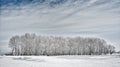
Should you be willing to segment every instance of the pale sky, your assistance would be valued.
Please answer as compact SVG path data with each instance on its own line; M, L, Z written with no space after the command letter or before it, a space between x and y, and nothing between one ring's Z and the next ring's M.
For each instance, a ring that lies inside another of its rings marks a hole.
M120 50L120 0L33 0L29 2L29 0L21 0L21 2L20 2L17 0L12 1L10 0L1 0L0 4L2 5L0 9L0 48L1 52L7 52L11 50L8 47L9 38L15 35L21 35L25 33L35 33L39 35L55 35L74 36L78 36L97 37L102 38L106 40L109 43L113 44L116 48L116 50Z

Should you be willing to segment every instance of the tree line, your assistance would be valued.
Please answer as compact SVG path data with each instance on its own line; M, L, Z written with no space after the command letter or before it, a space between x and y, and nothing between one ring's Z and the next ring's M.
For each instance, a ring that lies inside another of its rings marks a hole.
M111 54L115 51L115 47L109 44L104 40L99 38L94 38L84 37L86 38L81 37L77 36L79 37L70 37L54 36L44 36L33 34L26 33L25 35L20 35L22 36L17 35L10 38L9 42L9 46L12 50L12 54L15 55L98 55L107 54Z

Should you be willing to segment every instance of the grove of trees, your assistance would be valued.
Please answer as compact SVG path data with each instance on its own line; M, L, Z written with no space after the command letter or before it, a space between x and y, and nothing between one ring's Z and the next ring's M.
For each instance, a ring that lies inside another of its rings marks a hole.
M44 36L32 34L26 33L25 35L19 36L18 35L11 37L9 42L9 46L12 50L12 54L15 55L98 55L107 54L111 54L115 51L115 47L109 44L107 44L105 40L97 38L93 38L85 37L87 38L77 37L70 37L54 36Z

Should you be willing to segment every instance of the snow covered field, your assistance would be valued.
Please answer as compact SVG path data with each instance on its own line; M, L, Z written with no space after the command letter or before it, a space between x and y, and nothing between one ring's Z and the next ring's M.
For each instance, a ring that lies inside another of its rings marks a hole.
M106 56L0 56L0 67L120 67L120 55L108 55Z

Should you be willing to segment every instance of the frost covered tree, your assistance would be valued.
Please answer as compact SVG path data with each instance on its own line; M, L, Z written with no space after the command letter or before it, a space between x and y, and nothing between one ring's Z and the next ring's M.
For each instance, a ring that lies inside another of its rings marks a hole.
M19 36L15 36L11 38L9 42L9 45L12 49L12 53L15 55L19 55L21 51L20 52L21 46L20 41L21 43L20 39L21 40Z
M85 37L87 38L77 37L70 37L54 36L41 36L40 34L40 36L33 34L26 33L25 35L19 36L17 35L10 38L9 45L10 46L12 50L12 54L15 55L94 55L109 54L107 53L111 54L115 51L115 47L109 44L107 44L107 42L105 40L97 38L91 38Z

